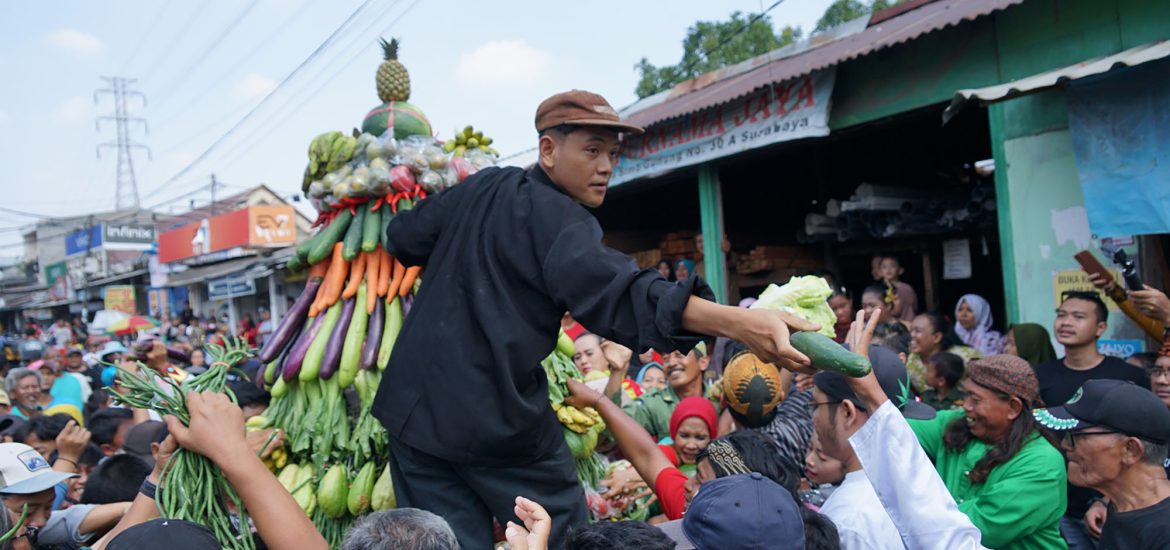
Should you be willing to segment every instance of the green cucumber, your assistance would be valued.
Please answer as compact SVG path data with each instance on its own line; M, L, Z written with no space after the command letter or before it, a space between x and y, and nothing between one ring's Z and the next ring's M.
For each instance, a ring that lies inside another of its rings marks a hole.
M815 332L796 332L790 336L790 342L793 347L810 358L813 368L837 373L851 377L863 377L871 371L871 364L867 358L851 352L825 335Z
M290 257L285 266L287 270L294 273L300 271L306 267L304 261L304 259L299 256L295 254Z
M364 207L356 207L356 215L353 220L344 236L342 254L345 261L350 262L356 258L360 250L362 235L364 227L364 221L366 217L366 211Z
M378 234L382 224L383 212L386 208L385 205L376 211L371 209L376 201L370 201L367 205L367 210L365 214L361 245L361 250L368 252L373 252L377 248L379 240Z
M350 225L352 216L348 209L344 209L332 220L328 226L321 230L320 234L314 237L315 241L312 245L307 259L310 265L316 264L324 260L330 256L334 246L342 237Z

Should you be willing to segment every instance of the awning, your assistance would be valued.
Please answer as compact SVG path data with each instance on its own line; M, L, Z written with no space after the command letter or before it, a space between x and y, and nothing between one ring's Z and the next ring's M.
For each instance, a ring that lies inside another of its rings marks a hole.
M1026 95L1054 87L1064 85L1073 80L1104 73L1118 68L1131 67L1170 56L1170 40L1163 40L1146 44L1111 55L1088 60L1072 65L1045 72L1003 84L983 88L958 90L943 115L944 124L960 111L973 98L983 105Z
M198 283L203 283L210 279L227 276L247 269L259 263L261 259L255 256L249 256L209 265L190 268L184 271L169 274L166 287L180 287Z
M144 269L140 269L121 274L111 276L87 282L84 286L92 288L102 286L147 274L148 270Z
M647 98L623 110L622 115L627 121L644 127L731 101L767 85L784 82L892 46L903 43L932 32L978 18L1019 3L1024 0L937 0L873 24L861 32L847 35L820 45L813 43L813 49L771 61L774 52L743 63L756 65L745 73L731 75L721 72L705 75L677 86L662 97ZM771 60L761 64L760 59Z

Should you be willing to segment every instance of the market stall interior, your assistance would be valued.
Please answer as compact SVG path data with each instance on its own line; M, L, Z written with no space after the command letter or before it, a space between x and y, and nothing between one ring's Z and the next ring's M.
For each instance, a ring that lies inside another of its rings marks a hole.
M989 131L985 110L970 108L943 126L940 121L944 105L937 105L834 132L829 136L784 143L722 159L716 164L724 226L731 250L727 257L728 302L757 295L767 283L822 269L830 270L856 297L871 282L871 257L890 252L901 259L905 273L902 279L919 291L919 310L948 309L963 293L975 292L989 299L1002 317L1003 290L992 169ZM699 169L693 167L616 186L597 214L611 245L633 255L641 266L654 266L661 259L702 261L694 239L700 225Z

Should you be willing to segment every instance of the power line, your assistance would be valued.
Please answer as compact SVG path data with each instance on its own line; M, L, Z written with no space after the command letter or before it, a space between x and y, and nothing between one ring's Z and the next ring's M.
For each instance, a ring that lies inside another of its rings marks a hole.
M684 75L689 75L696 64L705 59L709 59L712 54L720 49L737 36L741 34L766 15L770 11L782 3L785 0L777 0L768 7L768 8L753 16L738 30L730 34L712 48L704 51L701 57L697 57L680 72Z
M158 28L158 24L161 20L163 15L167 12L168 3L163 1L158 1L159 8L150 24L146 27L147 31L141 33L140 39L131 51L131 55L125 62L117 74L126 74L132 62L137 56L138 52L142 50L147 38L152 34L148 31Z
M41 219L53 219L54 216L18 210L5 207L0 207L0 212L5 212L10 214Z
M289 121L288 117L278 116L282 112L300 112L303 107L317 96L319 92L332 82L353 63L362 57L343 53L338 57L350 59L327 77L310 80L320 84L290 109L284 107L294 100L291 96L282 106L273 112L271 116L257 126L248 136L266 135L282 125ZM359 49L365 47L363 35L372 28L374 24L370 24L358 32L353 34L354 39L350 43L343 47L343 52L347 52L351 46L357 45ZM245 149L240 149L225 159L221 159L220 168L229 166L241 159L246 157L249 152ZM418 4L420 0L415 0L384 28L383 33L391 28L404 17ZM389 5L381 14L388 14L400 1L396 0L393 4ZM295 94L299 97L310 88L305 88ZM370 19L375 22L383 18L379 16Z
M283 87L305 67L320 55L325 49L331 45L339 34L348 27L374 0L364 0L360 6L302 62L295 68L271 91L254 107L226 132L217 139L206 149L191 162L177 173L143 197L148 198L154 196L168 185L186 174L196 165L205 159L220 145L243 125Z
M162 88L164 92L156 92L159 97L166 97L172 89L182 83L194 73L196 69L204 63L210 56L240 24L257 5L259 0L252 0L224 29L217 37L213 39L205 49L200 54L196 56L193 62L180 72L177 78L172 81L169 85Z
M208 1L198 1L195 11L188 17L184 20L178 33L174 34L174 38L170 41L166 47L161 49L161 55L158 60L149 71L143 73L143 78L146 79L153 76L165 63L175 49L182 41L193 26L193 23L212 2Z
M212 90L221 86L228 76L233 74L254 56L272 43L278 34L285 32L292 23L307 11L308 4L303 3L300 7L287 18L274 26L272 32L252 46L244 50L245 55L236 56L236 63L227 69L221 72L219 77L205 80L209 83L196 93L185 96L203 98ZM238 108L231 110L228 116L223 117L204 127L196 133L190 134L187 139L177 140L176 143L182 143L187 142L228 120L234 112L246 109L251 99L240 104ZM184 114L190 114L188 110L178 110L175 115L163 119L158 122L159 126L166 126Z

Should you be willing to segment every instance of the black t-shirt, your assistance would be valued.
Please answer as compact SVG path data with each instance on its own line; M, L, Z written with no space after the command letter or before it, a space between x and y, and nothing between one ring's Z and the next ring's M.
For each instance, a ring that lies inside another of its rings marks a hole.
M1080 371L1070 369L1065 366L1062 358L1039 364L1035 368L1041 396L1047 406L1059 406L1068 401L1086 381L1100 379L1128 380L1148 389L1149 385L1147 376L1143 369L1132 365L1116 357L1106 356L1098 365L1088 370ZM1066 516L1079 519L1087 512L1090 500L1101 495L1093 490L1069 484L1067 493L1068 499Z
M1170 497L1150 507L1123 513L1117 511L1111 504L1108 511L1107 520L1103 528L1098 550L1164 550L1170 546Z
M639 270L631 258L602 245L602 228L587 210L564 193L539 169L489 168L395 216L386 230L386 248L405 265L426 265L420 292L399 334L372 409L392 437L413 448L451 462L487 466L519 465L550 456L565 446L562 429L548 405L547 378L540 363L554 347L559 324L565 310L595 333L638 351L648 349L689 351L701 338L682 329L682 313L692 294L712 298L710 288L697 276L672 284L651 269Z

